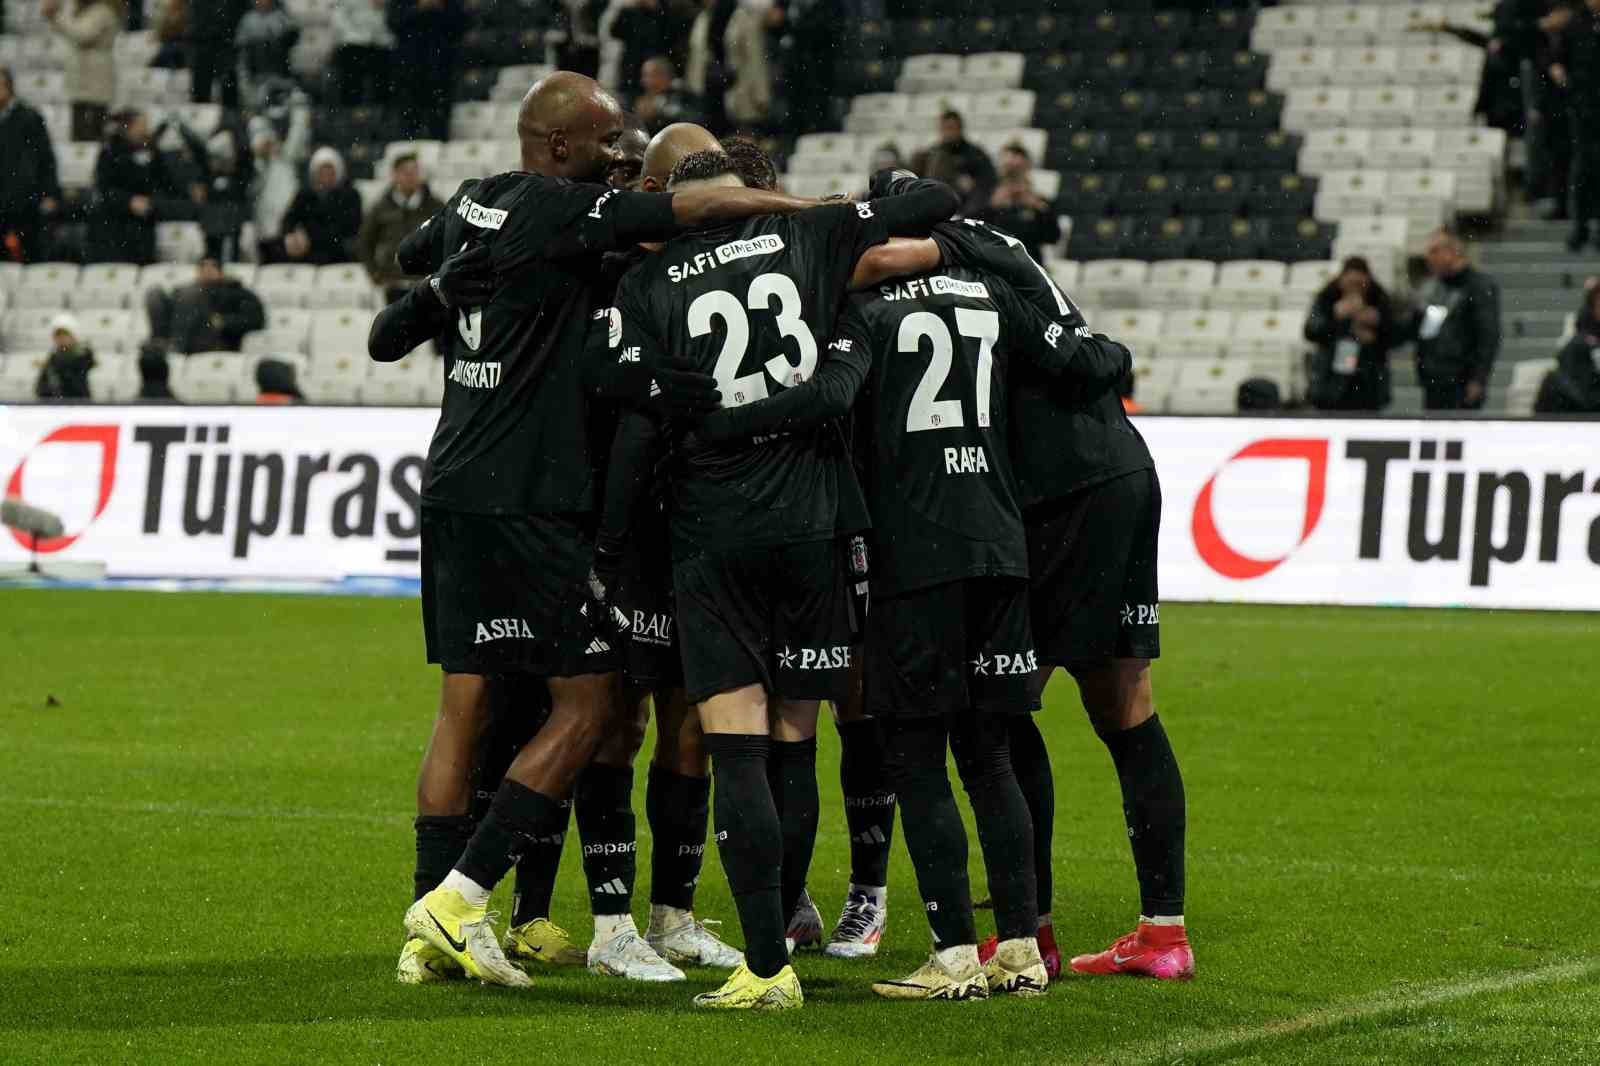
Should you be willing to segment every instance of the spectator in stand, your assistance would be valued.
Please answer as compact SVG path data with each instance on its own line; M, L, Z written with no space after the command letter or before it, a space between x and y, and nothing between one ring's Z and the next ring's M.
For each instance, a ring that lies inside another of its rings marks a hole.
M862 17L861 5L843 0L790 0L768 13L768 24L775 32L784 31L787 60L783 65L784 79L782 94L788 105L787 124L790 131L797 134L828 128L831 118L832 97L838 95L837 78L838 62L818 61L812 57L833 55L838 51L840 34ZM884 9L880 6L876 14L881 17Z
M387 23L385 14L386 0L337 0L333 15L335 47L333 61L339 103L348 107L387 100L389 92L389 68L393 62L395 38Z
M996 183L996 173L992 162L983 149L965 138L963 117L955 111L947 111L941 116L939 142L913 156L912 169L922 176L939 180L954 187L963 197L968 214L981 214L987 206Z
M719 132L727 129L726 95L734 80L735 72L730 65L727 45L728 25L740 7L739 0L705 0L690 30L685 80L688 90L701 100L707 128Z
M556 22L554 30L565 35L556 48L558 69L573 71L591 77L598 77L600 62L599 21L606 7L604 0L559 0L553 5Z
M282 142L272 121L262 116L252 119L249 125L249 139L254 162L255 174L250 193L257 238L263 250L281 238L284 217L299 190L302 161L309 145L310 129L309 110L303 107L291 108L288 138Z
M239 351L245 334L264 328L265 316L261 300L237 279L227 276L217 259L206 257L198 264L195 283L172 290L153 288L146 293L146 307L151 327L150 347L187 354L208 351Z
M298 23L276 0L254 0L254 6L242 18L235 33L235 42L246 78L248 95L253 100L261 98L263 87L271 82L290 79L290 53L301 33Z
M60 209L61 194L55 154L41 113L15 96L13 75L9 69L0 68L0 159L4 160L5 180L0 182L0 260L27 261L39 258L44 228Z
M170 369L165 353L161 348L147 344L142 347L138 362L141 380L137 401L144 403L164 403L171 404L180 402L172 392L169 385Z
M91 258L96 261L147 264L155 260L155 227L159 208L169 209L169 195L173 182L166 162L155 148L156 135L143 112L128 110L113 115L95 167L95 197L90 216L89 245Z
M641 78L645 61L651 57L671 54L677 30L674 18L661 0L629 0L616 13L610 25L610 35L623 44L620 61L621 85L625 96L633 97L642 91Z
M205 235L207 256L225 262L241 259L239 244L242 228L250 213L250 190L255 179L253 158L236 126L224 125L205 142L209 162L204 202L201 207L200 218Z
M122 0L43 0L41 10L54 32L66 39L73 50L66 63L65 82L72 113L71 134L74 141L95 141L101 138L108 110L115 96L114 43L126 20L126 8Z
M690 122L698 119L698 110L686 94L675 86L675 73L670 61L662 55L644 61L640 79L642 90L634 99L632 110L652 136L669 125L679 122Z
M1584 0L1563 28L1556 43L1557 62L1551 67L1551 78L1567 91L1567 103L1573 143L1572 213L1573 231L1567 242L1570 251L1581 251L1590 239L1589 229L1591 222L1600 222L1600 0Z
M297 384L295 364L280 359L264 358L256 365L255 378L258 390L257 403L261 405L289 405L303 403L304 397Z
M176 69L186 67L190 44L190 9L189 0L161 0L154 21L154 33L160 45L150 65L159 68Z
M1590 278L1586 286L1574 333L1557 355L1557 368L1545 377L1534 406L1536 413L1600 415L1600 279Z
M1012 143L1001 151L999 180L990 197L988 208L982 217L1021 240L1031 256L1038 259L1044 246L1055 244L1061 237L1059 222L1049 203L1033 187L1031 158L1022 144Z
M213 86L216 82L222 106L232 111L239 106L235 36L238 25L251 4L251 0L196 0L190 8L190 38L191 100L197 103L211 102Z
M726 70L733 80L726 91L723 103L728 121L738 128L755 129L767 125L773 101L774 87L768 52L768 30L782 24L783 9L776 5L765 5L757 0L749 0L739 4L730 17L724 36ZM808 58L804 65L831 68L833 64Z
M443 140L448 139L453 87L457 80L461 39L467 27L467 16L461 0L389 0L388 23L395 37L393 95L405 138Z
M96 364L92 349L78 339L79 325L72 314L64 312L54 317L51 324L52 348L35 386L36 398L43 399L85 401L90 399L89 372Z
M1485 401L1488 381L1501 344L1500 294L1497 282L1471 265L1459 236L1443 227L1429 237L1423 254L1432 279L1422 288L1420 303L1401 330L1399 341L1415 340L1417 373L1424 392L1424 406L1430 410L1479 409Z
M1396 345L1399 328L1390 297L1372 275L1368 262L1359 256L1346 259L1338 275L1315 297L1304 327L1305 339L1318 346L1309 357L1308 403L1320 410L1377 411L1387 407L1391 400L1389 353Z
M388 303L398 299L419 279L405 275L397 261L396 254L401 242L442 208L443 204L422 179L418 158L410 153L395 157L391 171L391 185L374 205L363 220L358 238L359 255L372 281L383 290Z
M346 179L343 159L334 148L324 146L313 152L309 167L309 181L295 196L283 218L283 236L274 241L264 242L261 249L263 262L296 262L320 265L352 261L356 258L355 242L362 224L362 206L359 194Z
M1543 217L1549 220L1570 219L1569 201L1573 138L1568 117L1568 89L1555 78L1560 36L1575 15L1572 7L1564 2L1539 4L1547 11L1535 20L1528 62L1525 93L1527 105L1529 195Z

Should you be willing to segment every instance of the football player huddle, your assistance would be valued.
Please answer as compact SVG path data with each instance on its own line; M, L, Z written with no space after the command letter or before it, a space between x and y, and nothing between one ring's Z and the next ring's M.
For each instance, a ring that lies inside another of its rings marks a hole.
M791 1009L804 1003L792 956L809 946L841 959L874 955L886 926L888 858L898 806L934 946L920 969L872 986L884 998L962 1000L1043 994L1062 966L1050 919L1054 780L1034 713L1051 672L1066 667L1119 775L1141 900L1139 925L1104 951L1071 959L1075 971L1188 978L1194 966L1183 923L1184 792L1176 761L1152 702L1149 664L1160 653L1156 558L1161 496L1149 452L1122 410L1117 385L1132 369L1129 349L1097 332L1016 239L974 220L951 221L959 200L949 187L899 170L875 174L867 199L818 203L777 193L775 167L758 147L679 124L646 141L596 83L563 71L532 87L518 117L524 169L468 183L400 249L401 266L427 280L377 316L369 343L373 358L390 361L444 332L446 391L423 482L422 608L429 659L444 671L439 710L419 775L414 890L397 977L411 983L464 977L522 987L537 964L569 964L632 980L683 981L683 965L732 969L724 984L693 999L711 1009ZM815 738L824 700L838 729L852 872L839 919L828 938L805 886L820 817ZM569 820L576 820L595 929L586 952L549 917L550 897ZM652 839L650 923L641 937L631 913L636 860L633 769L652 706L657 724L644 801ZM713 814L714 838L739 917L742 952L697 920L692 903ZM952 754L975 817L997 934L980 944L967 872L969 843L945 767ZM493 888L514 869L516 902L503 934L486 908Z

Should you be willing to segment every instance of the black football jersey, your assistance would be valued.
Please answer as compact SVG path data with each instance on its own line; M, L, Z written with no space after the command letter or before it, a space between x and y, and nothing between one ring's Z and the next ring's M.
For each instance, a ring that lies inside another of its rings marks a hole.
M1073 389L1024 367L1018 369L1012 396L1012 451L1023 507L1028 507L1137 470L1154 468L1146 443L1131 423L1114 388ZM960 264L1002 278L1031 306L1073 332L1086 326L1083 314L1015 237L975 220L936 226L933 235L940 245L946 263Z
M1059 359L1064 328L1031 308L1006 283L981 272L952 267L918 277L894 280L852 297L830 343L829 358L871 361L854 414L857 449L873 520L872 586L875 594L892 595L957 579L987 576L1028 577L1026 544L1009 437L1011 379L1019 363Z
M465 183L448 204L402 245L401 261L412 274L435 271L446 257L475 242L490 247L497 286L488 304L455 310L457 341L445 358L446 389L421 485L425 505L475 513L512 514L592 511L596 500L582 371L586 338L595 309L603 304L602 252L675 234L670 195L613 191L605 186L516 172Z
M870 203L828 204L787 217L767 216L674 239L623 277L607 327L618 361L654 364L668 352L716 377L725 408L749 404L808 380L817 366L822 342L839 313L855 263L866 249L887 239L886 228ZM711 445L690 432L672 431L667 490L675 559L684 560L701 551L795 543L834 535L841 496L854 490L843 433L832 423L803 432Z

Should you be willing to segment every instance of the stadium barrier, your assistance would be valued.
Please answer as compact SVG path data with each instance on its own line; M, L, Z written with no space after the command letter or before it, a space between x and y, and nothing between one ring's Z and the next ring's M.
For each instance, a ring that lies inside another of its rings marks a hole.
M1140 417L1139 424L1157 459L1164 495L1160 580L1164 599L1187 601L1600 609L1600 423ZM407 577L417 573L419 488L424 454L436 417L430 410L381 408L81 407L0 407L0 490L61 514L67 533L40 545L44 557L104 563L110 576L294 578ZM0 537L0 562L26 559L25 537L8 531Z

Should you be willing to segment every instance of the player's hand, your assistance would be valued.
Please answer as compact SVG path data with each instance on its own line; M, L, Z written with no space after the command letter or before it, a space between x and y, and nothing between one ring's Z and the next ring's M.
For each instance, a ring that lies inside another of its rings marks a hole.
M593 557L587 583L587 613L591 627L599 636L615 635L616 626L613 619L614 599L622 563L622 554L620 550L597 545Z
M682 418L698 418L719 408L721 404L721 395L715 378L693 366L676 358L666 358L653 367L649 404L663 415Z
M868 192L868 199L879 199L900 194L912 183L919 180L916 173L906 168L886 168L875 172L869 183Z
M430 280L430 285L446 307L476 307L487 303L493 296L495 285L490 249L484 245L475 245L446 259Z

